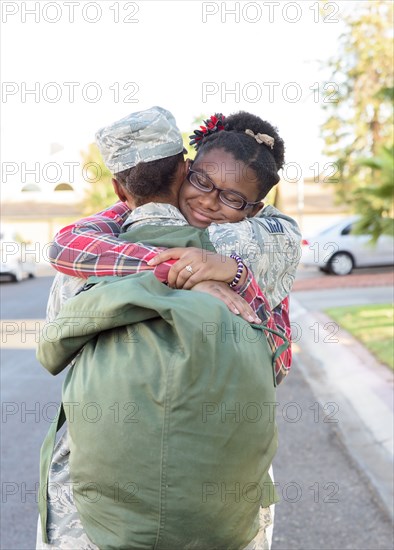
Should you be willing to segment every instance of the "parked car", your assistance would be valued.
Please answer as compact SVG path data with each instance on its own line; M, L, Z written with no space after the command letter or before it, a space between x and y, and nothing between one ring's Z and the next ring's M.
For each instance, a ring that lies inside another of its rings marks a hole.
M30 254L26 253L25 244L17 241L14 234L8 229L4 227L0 229L0 277L6 276L19 283L25 276L34 277L36 272L36 265Z
M302 248L301 264L308 266L315 266L326 272L338 275L349 275L355 267L394 265L394 238L389 235L382 235L374 245L370 244L370 235L360 235L352 233L352 228L359 217L351 216L311 236L302 240Z

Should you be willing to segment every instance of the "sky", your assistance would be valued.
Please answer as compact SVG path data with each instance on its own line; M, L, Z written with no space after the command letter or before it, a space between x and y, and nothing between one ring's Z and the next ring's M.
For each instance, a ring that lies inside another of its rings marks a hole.
M236 2L170 1L143 0L134 2L105 0L97 1L3 1L1 5L2 36L1 72L2 88L1 111L1 154L3 166L2 185L23 178L28 182L36 177L38 163L39 179L50 178L46 165L59 157L62 162L80 162L79 150L85 150L99 128L132 112L159 105L173 111L180 130L192 133L194 117L221 112L227 115L242 109L257 114L277 126L286 144L286 160L289 166L288 177L294 177L294 165L307 177L328 160L322 157L322 142L319 136L319 126L325 117L321 92L324 86L330 86L333 102L338 92L335 82L328 85L329 73L321 67L336 51L342 29L341 14L343 10L357 9L360 2L327 2L324 13L319 13L317 1ZM62 156L49 154L62 148Z

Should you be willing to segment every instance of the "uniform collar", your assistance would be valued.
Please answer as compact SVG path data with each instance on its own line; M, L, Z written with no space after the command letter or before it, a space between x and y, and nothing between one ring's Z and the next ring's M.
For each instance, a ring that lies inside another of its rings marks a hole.
M153 223L164 220L170 220L178 222L177 225L188 225L187 221L181 213L178 208L170 204L162 203L150 202L134 209L129 215L123 225L123 231L125 231L132 225L138 223Z

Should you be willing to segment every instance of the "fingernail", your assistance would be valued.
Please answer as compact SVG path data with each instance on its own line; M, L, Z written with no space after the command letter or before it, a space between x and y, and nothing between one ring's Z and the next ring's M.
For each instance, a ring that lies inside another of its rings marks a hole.
M251 315L248 315L248 320L252 322L256 319Z
M233 310L236 315L239 315L240 313L238 309L237 308L233 308L235 309Z
M147 264L148 265L153 265L151 264L155 261L152 259L148 261Z

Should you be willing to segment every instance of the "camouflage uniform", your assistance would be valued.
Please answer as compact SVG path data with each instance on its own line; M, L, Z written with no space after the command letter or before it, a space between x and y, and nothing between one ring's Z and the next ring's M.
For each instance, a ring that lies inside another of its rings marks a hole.
M299 247L300 235L297 224L291 219L272 207L266 207L260 217L247 219L236 224L212 224L208 229L211 241L219 253L229 254L234 251L241 255L246 265L251 268L262 289L273 308L288 295L292 286L299 257ZM69 471L69 448L66 431L56 446L52 460L48 482L48 510L47 531L49 544L42 543L40 521L38 527L36 548L40 550L68 549L77 550L97 550L97 546L90 541L85 533L73 500L73 494ZM167 225L187 225L187 222L178 209L171 205L158 203L150 203L134 209L124 224L125 231L131 224ZM75 277L71 277L58 273L51 288L47 311L47 323L54 320L62 304L77 293L87 281ZM244 550L266 550L270 548L265 529L272 523L270 509L260 509L260 531Z
M182 135L176 125L176 120L170 111L158 106L145 110L131 113L123 118L100 129L96 134L96 142L107 168L114 174L124 171L142 162L150 162L179 154L184 150Z
M245 264L251 270L261 289L266 296L273 310L290 292L295 279L296 270L300 257L300 246L301 234L295 221L282 213L272 206L266 206L259 217L247 218L238 223L212 224L208 227L210 239L218 252L227 255L234 252L242 257Z
M42 542L41 522L39 517L37 532L36 550L62 549L75 550L98 550L98 548L94 543L90 541L84 530L74 503L72 487L69 469L69 453L68 435L66 431L56 445L52 459L48 482L48 507L47 530L49 545Z

